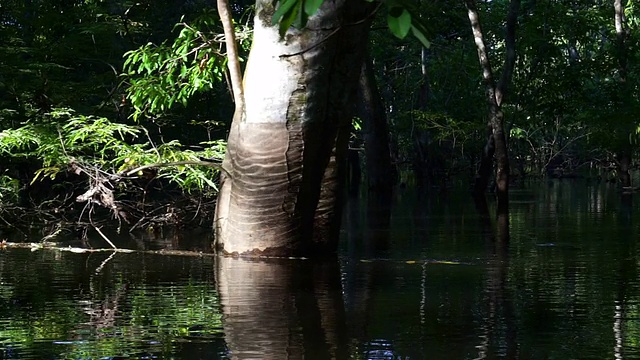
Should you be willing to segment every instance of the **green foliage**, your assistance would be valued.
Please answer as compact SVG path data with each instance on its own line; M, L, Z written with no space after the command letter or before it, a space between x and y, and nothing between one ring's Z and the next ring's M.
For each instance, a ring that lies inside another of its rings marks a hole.
M413 120L414 129L432 131L434 141L440 142L445 141L451 141L455 146L458 145L463 147L466 142L473 140L477 137L477 133L483 129L485 125L474 122L457 120L446 114L415 110L410 113Z
M185 150L177 139L154 147L151 143L137 144L126 151L119 154L113 159L114 163L120 166L116 172L121 173L139 167L151 164L157 164L181 162L199 162L203 158L220 161L222 160L226 146L224 141L220 140L199 143L204 147L202 151ZM220 171L211 167L205 167L186 164L159 168L155 178L166 179L170 182L177 184L180 188L189 193L196 191L204 192L211 190L217 191L217 186L213 181ZM140 171L136 175L142 176L144 172Z
M18 180L7 175L0 175L0 205L4 202L9 203L13 203L17 202L20 189L20 183Z
M515 126L511 128L509 133L509 137L513 139L526 139L528 135L527 131L526 130L516 126Z
M205 13L189 24L182 21L175 26L180 29L178 36L170 43L166 41L157 46L151 42L137 49L125 53L124 71L129 83L127 90L127 96L134 108L133 117L136 121L141 115L153 117L164 113L178 103L186 106L189 99L197 92L204 92L212 90L215 84L220 83L224 75L227 60L221 50L223 43L223 36L219 34L215 26L215 14ZM248 32L245 28L238 26L240 33L239 37L243 46L247 48Z
M358 132L362 130L363 121L362 119L358 117L354 117L352 120L352 130Z
M402 40L408 33L411 27L411 16L409 12L405 8L398 6L394 6L389 9L387 19L388 25L391 32L396 36Z
M388 10L387 23L390 31L400 39L404 39L410 31L425 47L429 47L430 43L427 39L427 28L419 19L419 14L416 10L416 7L408 0L382 0L381 2L387 6ZM278 24L280 36L283 37L287 30L292 26L298 29L304 28L309 17L315 14L325 0L273 0L274 6L277 4L276 9L272 17L272 25ZM370 3L374 0L366 0Z
M390 31L397 37L401 39L405 38L410 30L412 34L424 47L429 48L431 44L427 37L429 33L426 26L420 19L420 12L413 2L409 0L387 0L385 3L388 9L387 23Z
M115 123L100 117L79 115L68 109L57 109L39 118L29 122L17 129L7 129L0 133L0 154L12 157L19 157L40 161L43 166L35 172L32 182L47 177L53 179L61 173L70 171L79 173L79 167L92 168L107 174L116 175L128 169L146 165L180 161L198 161L202 157L221 160L226 145L222 141L204 142L202 151L184 150L177 140L155 146L143 127ZM211 167L197 167L187 165L178 167L160 167L156 177L165 179L178 185L187 192L213 190L217 189L212 180L217 176L218 170ZM146 141L136 142L143 135Z
M305 3L310 0L284 0L281 1L272 18L272 22L275 26L279 21L279 33L282 38L286 32L292 25L300 29L304 27L308 18L308 16L313 15L323 1L319 1L318 7L312 6L306 6ZM310 10L314 9L313 13L307 13L308 8Z

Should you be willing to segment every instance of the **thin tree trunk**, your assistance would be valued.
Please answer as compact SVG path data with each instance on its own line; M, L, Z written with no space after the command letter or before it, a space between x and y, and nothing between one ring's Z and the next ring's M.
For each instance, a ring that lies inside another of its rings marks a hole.
M479 199L485 197L485 192L486 192L493 168L493 158L495 151L495 142L493 134L493 128L490 123L486 125L488 134L487 140L481 154L480 165L475 177L474 188L474 196Z
M360 117L363 121L364 144L366 160L366 166L368 186L369 190L376 192L384 192L389 191L393 183L394 168L391 162L390 149L389 130L385 108L376 82L372 61L369 56L363 63L360 79L358 106L358 112Z
M626 0L614 0L614 19L616 34L616 47L618 64L619 80L621 83L625 83L627 79L627 62L626 41L629 31L625 14L624 13L624 8L626 4Z
M482 70L489 108L489 117L488 126L491 130L492 139L488 139L482 154L481 167L476 178L474 189L476 194L486 191L486 187L489 181L490 172L488 168L495 157L496 165L496 190L499 212L508 208L509 162L506 135L504 129L504 115L501 107L509 85L510 85L516 58L515 47L515 32L520 4L520 0L512 0L510 4L506 28L506 57L505 62L500 80L496 86L486 44L480 22L477 9L474 0L465 0L466 5L479 60ZM495 149L492 155L491 148Z
M627 149L625 149L617 152L617 160L618 176L620 181L620 185L624 190L628 190L632 187L631 175L630 171L632 159L631 148L630 143L628 146L625 144L622 146ZM621 141L628 141L626 138Z
M628 68L627 51L626 47L629 34L629 30L626 17L623 11L627 0L614 0L614 20L616 35L616 46L615 50L617 62L619 88L616 97L618 101L618 107L622 109L623 125L626 125L620 136L620 148L617 152L617 167L621 188L628 188L632 186L630 171L632 161L633 151L631 144L628 138L633 126L631 121L627 117L629 116L627 108L628 89L627 84Z
M238 126L241 121L241 117L244 112L244 91L242 81L242 73L240 65L234 27L230 7L228 0L217 0L217 9L222 23L225 36L225 44L227 51L228 66L231 83L231 92L235 103L234 118L232 122L229 138L234 138L237 136ZM229 211L231 191L231 182L227 181L229 174L233 173L231 156L225 156L222 167L224 171L220 171L220 187L214 217L214 248L224 248L223 235L226 231L226 221Z
M430 135L427 129L413 128L413 140L415 151L413 164L417 182L419 187L427 185L428 181L433 180L433 175L435 171L433 162L429 161L432 156L428 153L429 149ZM421 111L428 111L429 106L429 102L432 96L429 77L427 70L427 49L422 46L421 53L421 74L422 78L419 90L417 108Z

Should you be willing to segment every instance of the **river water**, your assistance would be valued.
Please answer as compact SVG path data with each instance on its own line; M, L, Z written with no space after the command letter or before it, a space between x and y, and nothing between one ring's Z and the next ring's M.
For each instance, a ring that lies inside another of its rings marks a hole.
M277 359L498 359L640 359L640 321L638 263L639 222L636 201L623 201L615 188L557 181L513 191L509 217L481 216L465 191L432 191L424 195L408 189L393 193L390 206L371 199L352 199L346 209L342 245L338 260L314 261L299 259L244 260L211 256L170 256L145 253L76 253L50 250L8 249L0 250L0 359L84 359L151 358L200 359L232 358ZM179 236L166 243L175 248L191 247L201 239Z

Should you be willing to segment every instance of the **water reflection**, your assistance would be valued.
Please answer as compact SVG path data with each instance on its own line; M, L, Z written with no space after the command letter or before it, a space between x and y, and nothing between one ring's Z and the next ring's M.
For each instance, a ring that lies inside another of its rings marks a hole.
M239 359L256 358L287 359L342 359L348 357L345 316L340 279L340 271L337 261L314 262L310 261L277 259L265 260L254 260L227 258L218 258L217 275L223 312L223 321L226 341L231 357Z
M211 259L178 258L131 254L79 254L52 251L32 252L27 250L13 249L0 254L0 358L41 359L46 358L79 359L115 357L167 357L177 353L188 358L203 358L204 354L215 357L225 352L218 297L211 275L213 268ZM199 346L183 346L186 342L203 345Z
M320 262L296 259L265 259L260 261L209 256L170 256L112 253L75 254L70 252L8 249L0 252L0 358L14 359L165 358L210 359L220 358L401 359L485 359L502 358L531 359L567 359L640 358L637 340L640 335L640 295L638 244L640 224L634 217L637 196L623 202L616 190L558 182L513 192L509 213L496 216L492 202L480 212L466 192L442 194L419 194L406 190L380 198L358 197L345 212L344 246L338 259ZM141 242L150 249L164 242L177 249L197 240L184 235Z
M484 292L486 304L479 344L477 345L478 353L476 359L497 358L495 357L514 359L518 357L517 332L517 325L514 320L515 314L511 295L508 288L509 256L510 231L509 222L509 213L507 209L503 209L496 214L495 229L492 225L490 212L485 198L476 198L475 203L479 217L481 229L487 251L487 269Z

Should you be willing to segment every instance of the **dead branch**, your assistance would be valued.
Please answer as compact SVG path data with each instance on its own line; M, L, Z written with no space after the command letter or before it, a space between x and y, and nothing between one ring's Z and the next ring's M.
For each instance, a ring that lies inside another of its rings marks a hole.
M93 224L92 225L94 228L103 239L114 249L119 249L104 235L105 234L101 232L100 228L99 228Z

